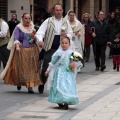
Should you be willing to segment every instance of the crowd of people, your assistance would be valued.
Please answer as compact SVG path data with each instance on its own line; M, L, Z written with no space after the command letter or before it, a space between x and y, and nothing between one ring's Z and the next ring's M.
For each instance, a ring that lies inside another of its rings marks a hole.
M44 86L47 81L50 92L48 100L49 102L56 103L61 107L68 109L68 105L78 104L79 103L76 85L76 76L79 71L84 67L84 62L89 62L90 58L90 48L92 44L93 49L96 71L104 71L106 68L106 47L109 46L110 50L109 54L109 58L113 58L113 69L119 71L120 61L120 25L120 9L118 8L113 12L110 13L106 19L104 11L99 11L96 15L94 20L91 20L91 15L87 13L83 14L81 22L77 19L74 10L69 10L65 17L63 17L63 8L61 4L55 4L53 7L53 11L50 17L46 18L40 26L38 30L35 29L35 26L31 19L31 15L28 13L24 13L22 16L21 21L17 20L17 15L12 13L11 19L8 23L3 20L0 14L0 60L2 61L4 68L0 76L4 83L13 85L17 86L17 89L20 90L22 86L26 86L28 89L28 93L34 94L33 87L38 86L38 90L41 95L44 91ZM77 57L73 59L75 53ZM78 57L80 53L80 58Z

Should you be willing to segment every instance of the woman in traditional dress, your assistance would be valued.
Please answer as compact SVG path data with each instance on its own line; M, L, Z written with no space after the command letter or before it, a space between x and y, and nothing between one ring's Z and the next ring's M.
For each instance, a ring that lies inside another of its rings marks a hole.
M10 41L8 45L8 49L12 50L11 51L9 59L6 67L1 74L1 78L3 79L5 84L9 84L17 86L17 89L20 90L21 88L21 86L25 86L28 88L28 92L30 93L34 93L35 92L31 89L34 87L38 85L41 85L42 83L39 76L39 68L38 64L39 54L39 50L37 46L34 38L35 32L34 26L31 20L31 18L30 14L26 13L24 13L22 17L21 23L17 25L14 31Z
M69 22L73 31L72 41L75 49L75 51L79 52L83 57L84 45L84 27L81 23L76 17L75 13L71 10L69 10L66 16L66 18ZM79 72L82 66L81 67L81 63L78 68L78 72Z

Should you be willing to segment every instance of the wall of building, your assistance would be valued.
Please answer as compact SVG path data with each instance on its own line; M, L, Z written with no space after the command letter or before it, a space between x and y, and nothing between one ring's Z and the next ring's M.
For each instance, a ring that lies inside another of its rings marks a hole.
M65 13L67 13L70 9L70 0L66 0L65 7Z
M90 19L94 19L94 17L95 13L99 11L99 6L100 8L99 4L100 6L99 1L100 0L82 0L82 13L85 13L86 12L90 14L92 18ZM104 11L106 16L107 16L108 12L108 0L102 0L102 9L100 9Z
M94 0L90 0L90 12L89 13L91 17L91 19L94 19L95 7L96 6Z
M12 19L11 18L11 14L13 14L10 12L16 12L17 16L18 16L18 20L20 20L22 15L24 14L22 13L30 13L30 7L29 0L8 0L8 20Z
M82 0L82 13L87 13L85 12L89 13L90 11L90 0Z
M62 4L62 0L48 0L48 8L52 8L54 5L54 4L58 3Z
M102 9L105 13L106 18L107 16L109 11L108 10L108 1L106 0L107 1L102 0Z
M94 0L94 12L98 12L99 10L99 0Z
M11 18L11 14L13 14L10 12L16 12L17 16L18 14L18 19L20 20L23 13L28 12L26 13L30 13L30 5L29 1L31 0L8 0L8 20L12 19ZM86 12L90 14L91 14L91 15L94 19L94 12L99 10L99 0L80 0L82 2L80 2L82 5L81 11L80 9L81 15L79 12L78 14L78 10L80 6L81 5L77 4L78 2L78 0L76 0L76 3L78 6L76 6L76 11L77 15L76 13L77 17L78 15L79 14L82 16L82 14ZM73 2L75 0L65 0L65 12L66 14L69 9L74 9ZM53 7L53 5L57 3L61 3L61 5L63 0L48 0L48 8ZM102 11L103 9L106 13L108 11L107 9L109 8L107 7L108 5L106 1L109 1L107 0L102 0Z

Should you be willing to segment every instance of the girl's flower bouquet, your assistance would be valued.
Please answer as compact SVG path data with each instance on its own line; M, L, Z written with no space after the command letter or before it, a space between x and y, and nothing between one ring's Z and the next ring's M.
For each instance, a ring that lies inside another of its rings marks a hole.
M73 62L77 62L81 61L83 65L83 58L81 54L77 52L73 52L70 57L72 63ZM71 71L74 72L75 70L75 68L71 68Z

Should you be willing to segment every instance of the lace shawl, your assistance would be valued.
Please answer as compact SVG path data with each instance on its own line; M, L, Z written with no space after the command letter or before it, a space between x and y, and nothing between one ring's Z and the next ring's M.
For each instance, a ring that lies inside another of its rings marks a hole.
M69 67L69 62L70 64L68 55L74 51L70 48L67 50L62 50L62 49L60 46L59 49L54 53L52 57L56 56L60 56L60 59L54 64L53 65L50 61L48 69L46 70L50 71L49 74L47 82L48 82L47 87L47 88L49 91L52 86L53 78L56 67L60 64L61 64L61 62L64 58L66 62L67 67L68 65Z
M84 33L85 35L85 29L83 25L81 23L77 18L75 14L74 19L76 22L76 26L73 32L80 31L81 37L80 36L81 40L83 49L84 51L84 46L85 38ZM66 15L65 18L68 22L69 21L69 17L68 14L70 11L74 11L73 10L69 10Z

